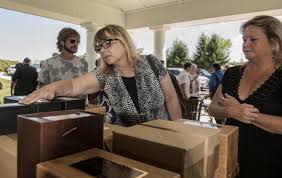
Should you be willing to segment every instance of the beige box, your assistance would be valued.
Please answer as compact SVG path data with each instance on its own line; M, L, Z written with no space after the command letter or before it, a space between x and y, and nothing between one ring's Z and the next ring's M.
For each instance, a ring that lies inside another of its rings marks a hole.
M115 125L107 123L104 123L104 127L103 140L103 146L104 150L106 150L110 152L112 152L112 145L113 135L113 131L115 131L127 129L127 127L119 126L120 125Z
M110 178L180 178L179 174L162 169L152 166L130 159L101 150L95 148L78 153L70 155L56 159L37 164L37 178L94 178L98 175ZM96 162L91 162L91 164L85 164L89 159L96 160ZM86 173L85 170L88 167L95 171ZM79 165L80 170L71 166L74 164ZM81 163L84 161L82 165Z
M163 120L158 119L158 120L149 121L149 122L142 123L142 125L149 126L154 128L165 129L182 134L183 134L187 137L188 136L193 136L197 138L198 139L200 138L204 140L205 144L204 145L204 160L203 173L204 173L203 177L209 178L213 178L218 176L217 172L219 157L219 145L220 141L219 134L220 130L216 128L217 129L208 128L204 128L192 125L184 124L182 123ZM186 142L190 141L188 138Z
M106 110L105 106L101 106L90 104L86 107L85 111L93 113L102 114L107 114L106 111Z
M235 178L237 175L239 170L238 169L238 137L239 131L238 127L234 126L227 125L213 124L206 123L194 121L188 121L183 119L177 121L182 122L187 124L191 124L192 123L193 125L197 124L201 127L216 127L220 129L219 135L220 135L219 157L219 163L218 168L219 178Z
M127 129L123 129L113 132L113 152L148 164L165 169L181 174L182 178L195 178L204 177L203 173L204 153L204 139L196 136L191 136L173 131L168 130L149 127L148 126L136 125L137 126L128 127Z

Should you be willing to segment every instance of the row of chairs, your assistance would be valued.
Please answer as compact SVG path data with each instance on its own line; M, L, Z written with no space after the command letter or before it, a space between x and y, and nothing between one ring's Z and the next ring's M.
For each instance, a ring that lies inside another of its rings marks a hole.
M203 96L205 97L191 98L187 99L186 102L186 109L188 112L185 119L200 121L201 113L203 108L207 113L208 111L208 107L204 102L204 100L208 98L208 96Z

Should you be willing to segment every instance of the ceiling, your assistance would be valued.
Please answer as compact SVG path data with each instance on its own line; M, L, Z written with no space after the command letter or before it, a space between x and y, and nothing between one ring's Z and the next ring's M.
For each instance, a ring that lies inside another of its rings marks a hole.
M8 9L27 13L72 23L77 24L91 24L95 26L103 26L106 24L117 24L125 26L128 29L144 28L145 27L156 28L160 26L167 26L172 27L208 23L214 22L236 20L253 17L255 15L259 14L282 15L282 0L269 0L265 1L249 0L0 0L0 7Z
M130 12L134 11L143 10L151 8L157 8L157 7L169 5L177 3L193 1L191 0L92 0L98 3L104 4L104 5L119 9L123 11L124 12Z

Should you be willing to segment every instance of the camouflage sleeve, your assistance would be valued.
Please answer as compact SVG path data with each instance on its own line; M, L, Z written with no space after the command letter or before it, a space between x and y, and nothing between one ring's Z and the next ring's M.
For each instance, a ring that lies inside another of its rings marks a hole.
M41 69L38 75L38 77L37 81L41 84L49 84L50 82L50 78L49 73L50 71L48 63L48 60L45 60L41 67Z

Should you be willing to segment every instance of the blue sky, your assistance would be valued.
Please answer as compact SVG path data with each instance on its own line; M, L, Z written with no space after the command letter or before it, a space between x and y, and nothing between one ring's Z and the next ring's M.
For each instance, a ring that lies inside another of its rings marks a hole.
M0 46L1 51L0 54L0 59L11 59L20 61L26 57L28 57L36 61L47 59L51 56L53 52L57 52L56 45L56 38L59 31L65 27L70 27L75 29L81 34L81 43L77 55L85 54L86 44L86 29L85 29L79 25L72 24L60 21L13 11L0 8L0 18L1 30L0 37L1 41ZM235 21L186 27L184 28L173 28L166 32L166 40L165 49L171 46L175 39L179 39L185 42L189 49L190 56L193 54L199 37L202 32L204 32L208 35L215 33L226 39L230 39L232 43L232 46L230 50L230 56L232 60L243 58L244 56L241 49L242 43L242 38L239 29L243 21ZM153 53L153 37L154 35L152 31L140 31L142 30L132 33L133 38L137 47L144 49L144 54ZM282 21L282 16L277 17Z
M8 10L0 8L0 18L1 30L0 37L1 41L0 46L1 51L0 54L0 58L3 59L23 60L26 56L34 60L43 60L47 58L51 57L53 52L58 52L56 45L56 40L58 33L62 28L66 27L70 27L76 29L80 33L81 37L81 43L79 48L78 55L84 53L86 48L86 30L78 25L76 25L42 17L27 14Z

